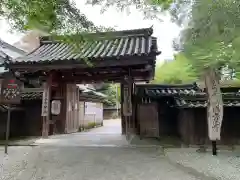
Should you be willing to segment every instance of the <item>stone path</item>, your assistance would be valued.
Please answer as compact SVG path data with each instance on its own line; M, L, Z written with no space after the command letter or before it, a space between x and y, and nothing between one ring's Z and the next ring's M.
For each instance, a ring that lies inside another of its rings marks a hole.
M80 146L112 146L110 147L117 146L127 146L128 144L127 140L126 140L125 136L121 135L121 121L119 120L107 120L105 121L104 122L104 126L92 129L87 132L83 132L70 134L61 135L57 135L49 137L49 139L40 139L35 142L35 145L62 146L75 146L73 147Z
M66 135L54 136L46 140L42 140L35 143L41 144L40 145L29 150L19 149L17 153L10 153L10 156L16 157L16 161L12 160L4 161L0 177L1 180L75 180L79 179L84 180L147 180L207 180L202 176L196 175L171 163L157 147L129 147L124 137L119 134L120 130L120 121L106 121L105 126L83 133L78 133ZM25 151L27 151L27 155L23 155Z

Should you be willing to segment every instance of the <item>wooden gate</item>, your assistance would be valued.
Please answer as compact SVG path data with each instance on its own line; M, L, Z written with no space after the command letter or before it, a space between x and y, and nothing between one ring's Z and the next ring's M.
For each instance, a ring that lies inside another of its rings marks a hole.
M155 103L151 103L147 104L140 104L139 103L137 112L138 114L138 119L140 126L140 135L144 137L159 137L159 124L158 117L157 104Z

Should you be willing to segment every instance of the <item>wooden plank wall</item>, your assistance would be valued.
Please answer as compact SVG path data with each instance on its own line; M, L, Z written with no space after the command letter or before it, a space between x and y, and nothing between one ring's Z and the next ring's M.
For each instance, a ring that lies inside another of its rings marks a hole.
M79 113L79 98L78 87L75 85L77 84L67 84L67 89L66 87L67 92L66 99L66 120L65 133L70 133L77 132L79 128L80 125L78 111Z
M79 123L82 128L84 127L84 117L85 105L84 101L80 101L79 104L79 114L78 112L79 116Z

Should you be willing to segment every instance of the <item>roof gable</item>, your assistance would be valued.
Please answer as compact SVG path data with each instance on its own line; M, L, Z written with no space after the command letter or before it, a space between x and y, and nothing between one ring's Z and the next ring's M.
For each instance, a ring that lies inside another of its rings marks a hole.
M16 46L11 45L8 43L4 41L0 40L0 50L10 57L12 58L16 58L22 56L26 54L26 52L20 49L15 47Z

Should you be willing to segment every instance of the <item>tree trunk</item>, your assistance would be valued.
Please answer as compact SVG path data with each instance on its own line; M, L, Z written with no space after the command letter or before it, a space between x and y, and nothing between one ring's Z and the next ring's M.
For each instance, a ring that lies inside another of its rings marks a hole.
M221 128L223 117L223 101L220 87L219 76L215 70L213 69L208 69L205 75L205 83L208 100L207 107L208 130L208 135L210 140L213 141L220 140Z

